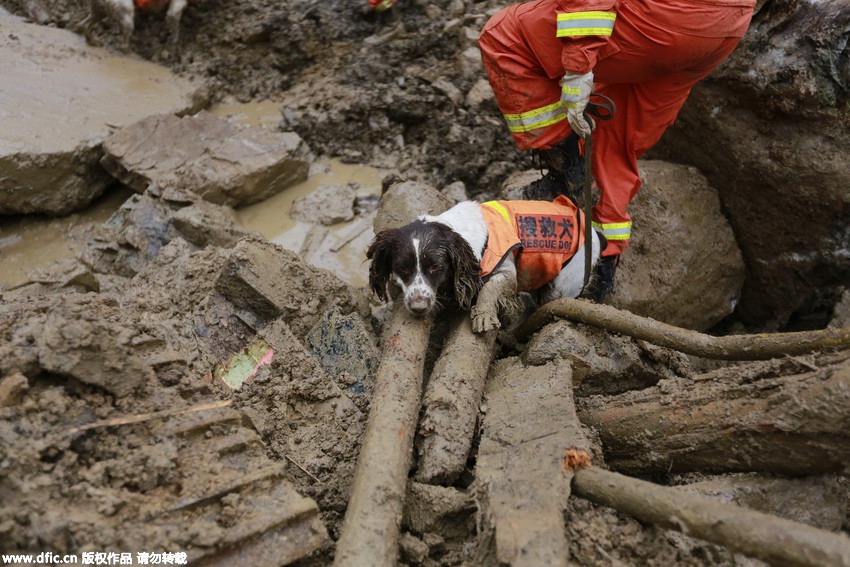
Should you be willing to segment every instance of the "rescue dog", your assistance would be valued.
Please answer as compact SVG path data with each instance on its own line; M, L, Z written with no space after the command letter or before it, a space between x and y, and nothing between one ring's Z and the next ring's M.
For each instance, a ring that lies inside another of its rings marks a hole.
M471 201L461 202L438 216L423 215L403 227L384 230L377 234L366 252L370 261L369 283L372 290L382 301L402 295L405 308L414 316L425 317L448 305L472 311L473 331L483 332L500 327L498 312L522 290L537 293L541 304L564 297L577 297L583 292L585 253L583 214L566 196L551 201L493 201L481 204ZM592 230L592 266L596 265L606 241L598 232Z

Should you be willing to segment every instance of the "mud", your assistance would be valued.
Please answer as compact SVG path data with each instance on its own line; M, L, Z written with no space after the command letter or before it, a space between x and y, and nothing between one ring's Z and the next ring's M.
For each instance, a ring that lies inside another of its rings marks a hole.
M277 132L297 132L309 147L307 181L238 210L199 200L198 194L167 187L137 187L137 194L98 171L111 185L105 198L83 214L55 219L12 217L0 222L0 551L185 551L196 564L330 565L341 533L375 386L381 336L390 311L369 292L364 252L375 231L403 223L424 212L438 213L461 198L489 199L505 190L502 181L535 165L513 147L488 88L475 44L479 28L502 2L401 0L388 14L370 13L359 2L198 1L186 8L177 47L170 45L161 15L139 15L127 49L117 28L108 21L96 22L92 39L111 52L148 60L202 86L212 114L239 125ZM502 333L497 340L497 368L511 365L510 378L492 384L482 403L465 407L466 429L473 423L469 455L435 486L408 479L400 514L399 559L405 564L438 567L475 564L486 529L474 484L481 479L479 422L494 403L515 412L499 431L533 437L559 421L558 403L569 373L579 408L658 393L664 410L688 417L671 390L737 378L752 398L766 399L783 373L821 364L814 359L731 365L698 359L578 324L550 324L525 345ZM642 166L652 181L642 194L645 235L621 273L621 305L697 328L742 329L735 315L744 267L751 273L759 260L749 242L739 254L735 223L729 231L723 208L744 198L717 198L697 171L656 161ZM524 502L547 509L547 516L521 511L555 534L551 539L575 565L740 566L758 562L562 493L547 499L552 486ZM692 489L833 531L850 532L847 470L820 474L805 466L792 478L774 473L672 474L657 454L651 480ZM16 14L37 14L39 22L79 33L88 1L8 0L0 4ZM812 321L846 326L848 295L839 304L835 271L817 273L825 289L808 312ZM529 486L553 479L534 454L512 460ZM268 355L227 383L220 375L255 347ZM490 354L469 355L443 375L486 370ZM444 338L446 320L437 320L425 366L425 385ZM751 328L775 328L795 310L779 296L782 313L744 322ZM595 464L604 465L611 442L585 426ZM427 428L450 430L458 425L450 411ZM548 437L547 460L554 467L560 436ZM745 416L729 411L730 427L746 425ZM685 253L679 245L686 237L699 241ZM524 379L530 396L511 391ZM676 304L677 284L687 299Z

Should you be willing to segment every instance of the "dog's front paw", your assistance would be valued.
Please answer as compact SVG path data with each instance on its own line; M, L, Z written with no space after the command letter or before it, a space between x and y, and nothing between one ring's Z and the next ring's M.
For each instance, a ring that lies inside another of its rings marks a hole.
M473 332L478 333L483 333L500 328L500 323L496 309L479 309L477 305L476 307L473 307L471 315Z

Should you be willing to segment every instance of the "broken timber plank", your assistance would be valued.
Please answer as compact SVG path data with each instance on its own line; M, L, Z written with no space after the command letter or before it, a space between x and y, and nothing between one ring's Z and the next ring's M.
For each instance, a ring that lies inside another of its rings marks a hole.
M717 380L710 374L704 378L666 380L651 388L617 395L583 399L579 413L582 422L598 431L605 450L606 463L613 469L628 474L647 474L673 472L766 472L795 475L840 472L850 466L850 361L837 354L838 362L813 371L783 376L754 377L742 367L736 380Z
M543 366L525 367L518 358L501 359L494 365L485 393L487 411L483 420L481 441L476 468L481 518L477 557L479 564L487 565L536 566L566 566L569 562L563 515L569 494L572 475L562 464L568 448L586 450L588 446L576 415L572 394L570 362L560 361Z
M423 397L423 414L419 431L422 438L416 480L424 483L449 485L455 481L464 470L470 451L487 373L494 354L497 332L493 330L482 334L473 333L471 319L468 313L461 313L454 322L439 358L435 364Z
M378 567L396 565L401 522L408 474L411 462L413 437L419 412L425 352L430 330L430 319L415 319L405 309L402 302L397 301L384 333L382 359L377 373L374 393L352 485L351 495L336 549L334 565L338 567Z
M670 529L675 529L694 537L714 543L780 567L808 567L821 566L850 567L850 538L842 534L831 532L730 504L724 503L677 488L664 487L594 467L587 467L575 471L572 485L575 495L629 514L641 520Z

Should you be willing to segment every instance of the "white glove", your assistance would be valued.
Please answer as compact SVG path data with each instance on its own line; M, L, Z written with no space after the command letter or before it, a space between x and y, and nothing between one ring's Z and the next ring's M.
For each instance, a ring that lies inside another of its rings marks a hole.
M567 109L567 118L573 131L583 138L590 134L595 124L592 119L589 125L584 116L584 110L588 103L590 95L593 89L593 74L591 70L587 74L580 75L567 72L561 80L561 101Z

